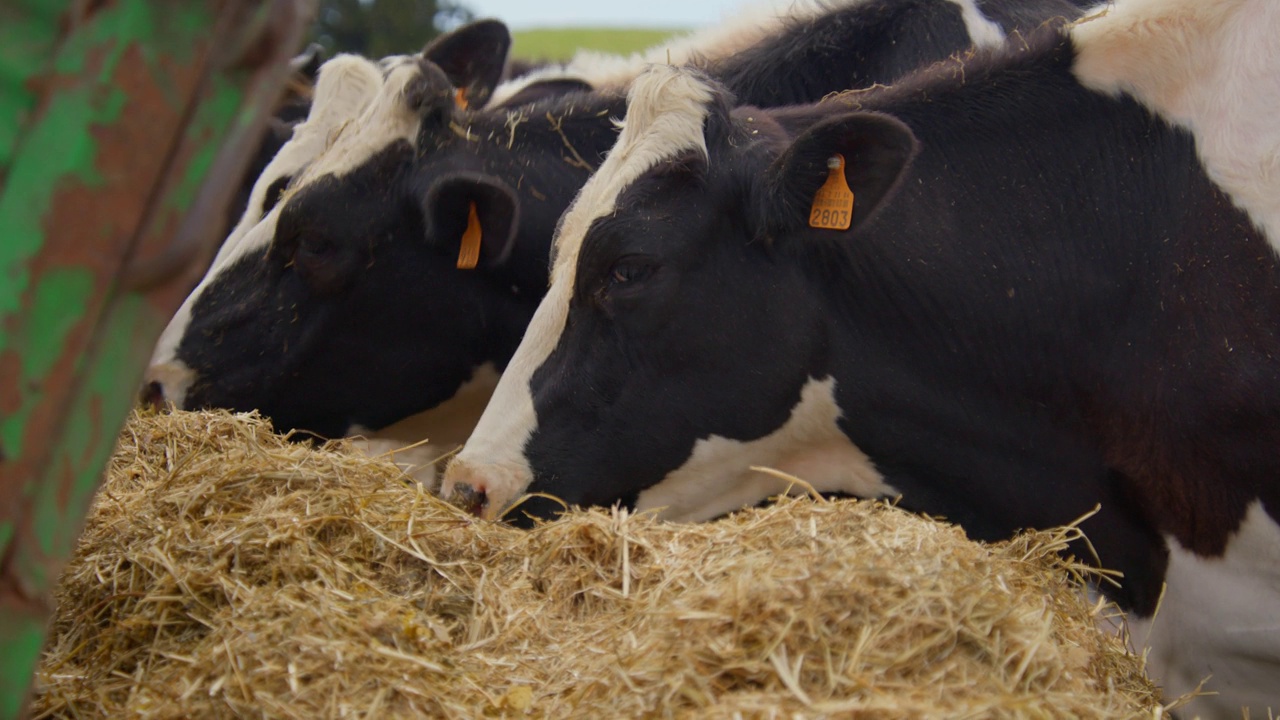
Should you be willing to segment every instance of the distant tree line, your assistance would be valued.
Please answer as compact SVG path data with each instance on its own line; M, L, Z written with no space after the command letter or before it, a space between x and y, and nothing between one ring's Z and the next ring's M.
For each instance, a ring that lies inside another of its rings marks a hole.
M374 58L420 50L427 42L442 32L472 19L472 12L454 0L320 0L316 22L312 32L312 39L325 47L331 55L338 52L354 52Z

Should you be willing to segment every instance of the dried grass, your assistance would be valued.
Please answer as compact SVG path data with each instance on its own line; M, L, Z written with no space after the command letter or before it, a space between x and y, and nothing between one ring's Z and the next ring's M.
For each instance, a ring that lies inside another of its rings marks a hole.
M1159 717L1163 712L1154 688L1119 640L1096 629L1093 618L1107 608L1088 605L1057 552L1075 531L1031 534L993 547L969 542L958 529L873 502L789 500L703 525L670 524L617 512L580 512L529 532L478 522L406 482L391 462L366 459L342 443L319 450L281 440L257 417L213 412L133 416L125 431L73 562L64 576L55 626L38 678L33 710L39 716L96 717L789 717Z

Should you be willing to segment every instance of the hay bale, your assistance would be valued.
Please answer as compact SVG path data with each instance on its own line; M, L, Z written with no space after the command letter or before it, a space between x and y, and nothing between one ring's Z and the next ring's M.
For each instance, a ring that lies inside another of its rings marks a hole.
M1119 640L1094 628L1094 614L1056 553L1071 531L1032 534L995 547L971 543L955 528L872 502L790 500L703 525L670 524L617 512L590 511L526 532L474 520L404 480L392 463L363 457L341 442L320 450L282 441L256 416L219 413L135 414L124 432L75 558L65 573L50 644L37 677L34 713L55 716L223 717L237 715L292 717L816 717L857 713L862 717L1158 717L1162 712L1155 689Z

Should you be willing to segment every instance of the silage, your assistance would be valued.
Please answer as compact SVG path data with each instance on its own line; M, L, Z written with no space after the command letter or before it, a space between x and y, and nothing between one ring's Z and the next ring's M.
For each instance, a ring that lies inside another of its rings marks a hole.
M877 503L791 499L701 525L674 524L616 511L578 512L529 532L477 521L406 481L390 461L365 458L342 442L319 449L282 440L257 416L220 413L136 414L127 426L73 561L67 569L33 707L38 715L78 717L786 717L1159 717L1157 692L1119 639L1096 629L1095 616L1115 610L1085 601L1069 566L1056 554L1074 531L1033 534L992 546L969 542L957 528Z

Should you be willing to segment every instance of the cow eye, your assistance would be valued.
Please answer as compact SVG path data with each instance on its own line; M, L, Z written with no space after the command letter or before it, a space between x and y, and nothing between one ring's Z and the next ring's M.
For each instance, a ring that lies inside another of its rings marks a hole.
M307 235L301 239L295 252L295 261L312 260L317 260L329 253L333 246L329 240L321 236L313 235Z
M654 265L649 259L638 256L625 256L615 261L609 272L608 281L609 286L623 286L643 280L653 273Z
M295 251L292 264L301 279L316 293L327 294L340 291L348 284L351 274L350 259L347 253L340 252L337 245L325 237L308 234L300 240Z

